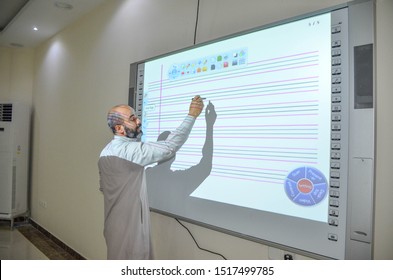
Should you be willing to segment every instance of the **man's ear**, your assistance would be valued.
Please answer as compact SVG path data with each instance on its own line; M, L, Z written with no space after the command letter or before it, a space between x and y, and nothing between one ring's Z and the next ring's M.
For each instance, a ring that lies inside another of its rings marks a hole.
M124 126L122 125L115 125L115 129L116 133L123 134L124 132Z

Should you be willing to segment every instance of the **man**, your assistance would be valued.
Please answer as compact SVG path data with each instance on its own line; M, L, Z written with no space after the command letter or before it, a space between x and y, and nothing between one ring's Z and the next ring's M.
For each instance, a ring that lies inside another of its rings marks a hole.
M204 105L201 96L195 96L190 105L188 115L177 129L169 135L165 141L153 142L138 142L137 137L141 132L141 122L135 114L135 110L127 105L119 105L114 107L109 111L107 116L108 124L114 134L114 139L102 150L98 164L100 176L100 189L104 195L104 210L105 214L104 229L104 235L107 246L107 259L153 259L150 235L150 220L146 186L144 166L170 158L177 152L187 139L196 119L200 114Z

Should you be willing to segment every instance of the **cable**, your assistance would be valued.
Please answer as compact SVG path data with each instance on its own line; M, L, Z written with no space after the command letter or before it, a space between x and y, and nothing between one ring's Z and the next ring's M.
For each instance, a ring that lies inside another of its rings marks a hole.
M197 32L199 17L199 10L200 0L198 0L197 3L197 7L196 20L195 24L194 39L194 45L196 44L196 40Z
M194 237L189 229L176 218L175 219L180 225L186 229L194 241L196 245L199 249L216 255L220 256L225 260L227 260L222 254L218 253L212 251L207 249L201 248Z

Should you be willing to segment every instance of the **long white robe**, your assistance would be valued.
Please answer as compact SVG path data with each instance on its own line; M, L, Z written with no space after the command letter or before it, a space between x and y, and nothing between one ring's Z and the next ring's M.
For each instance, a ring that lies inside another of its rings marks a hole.
M138 142L134 139L120 136L116 136L102 151L98 163L100 178L100 189L104 195L104 212L105 217L104 230L104 235L107 246L107 259L153 259L150 234L150 217L144 166L172 157L177 150L182 146L187 139L195 121L193 117L187 116L181 125L173 132L168 137L166 141L154 142Z

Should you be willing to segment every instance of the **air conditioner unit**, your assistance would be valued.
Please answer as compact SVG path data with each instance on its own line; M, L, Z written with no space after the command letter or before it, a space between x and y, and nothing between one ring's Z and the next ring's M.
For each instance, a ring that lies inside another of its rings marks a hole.
M29 172L29 152L30 120L30 109L28 105L21 103L0 103L0 219L10 220L13 228L14 218L28 214L28 194Z

